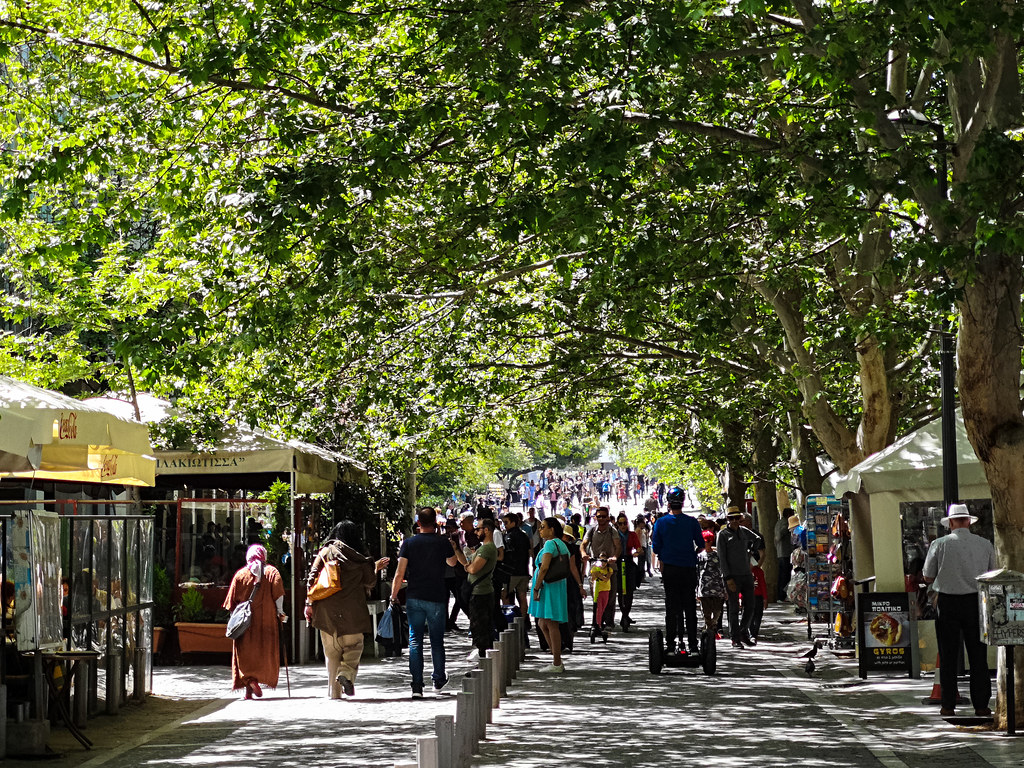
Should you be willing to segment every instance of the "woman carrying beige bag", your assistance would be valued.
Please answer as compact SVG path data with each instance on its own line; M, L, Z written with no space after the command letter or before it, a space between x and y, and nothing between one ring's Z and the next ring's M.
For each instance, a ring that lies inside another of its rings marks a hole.
M384 557L375 562L365 554L360 529L353 521L342 521L333 528L326 542L315 558L307 580L306 620L319 630L324 650L329 684L329 698L336 699L354 696L354 684L363 648L364 633L373 631L372 622L367 606L367 595L375 580L375 574L387 567L390 558ZM328 563L337 563L340 571L340 589L324 598L312 600L317 594L316 586L321 573Z

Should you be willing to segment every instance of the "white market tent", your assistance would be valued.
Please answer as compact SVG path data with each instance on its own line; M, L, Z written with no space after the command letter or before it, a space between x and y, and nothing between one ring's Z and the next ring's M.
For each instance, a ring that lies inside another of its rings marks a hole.
M905 436L852 468L848 474L835 482L835 495L850 497L853 519L855 578L875 577L874 590L882 592L903 592L906 588L903 566L903 530L900 505L909 502L930 502L941 509L943 501L941 417ZM955 428L959 498L966 500L991 499L991 493L981 465L967 437L961 412L957 409ZM934 630L930 622L920 622L918 640L922 664L929 670L935 651Z
M75 482L153 486L155 481L155 465L147 427L131 419L110 413L89 403L0 375L0 477Z
M937 419L902 438L855 466L845 477L836 480L835 495L863 492L870 494L886 491L906 491L916 488L942 489L942 419ZM987 485L982 468L967 437L960 409L956 413L956 452L959 484L963 486Z
M877 578L875 588L880 591L901 591L904 587L900 504L906 502L934 502L941 507L943 497L941 419L936 419L853 467L847 475L835 481L835 496L850 496L853 511L855 531L860 532L854 544L857 578L873 575ZM960 410L956 414L956 447L959 493L961 499L989 499L990 491L983 470L967 437Z
M311 444L295 440L284 440L273 437L260 430L229 424L218 439L215 450L206 452L179 450L155 450L157 476L207 476L211 479L216 476L269 473L294 476L296 494L329 493L340 478L339 464L343 465L352 473L365 475L365 470L353 460ZM138 393L137 399L142 421L147 424L159 422L176 414L175 408L167 401L145 393ZM111 413L134 414L133 403L113 397L101 397L87 401Z

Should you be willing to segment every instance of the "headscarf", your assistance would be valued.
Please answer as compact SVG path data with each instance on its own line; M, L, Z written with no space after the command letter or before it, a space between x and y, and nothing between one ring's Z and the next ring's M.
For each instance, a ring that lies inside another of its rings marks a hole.
M246 555L246 559L250 572L258 578L261 576L263 566L266 562L267 558L267 552L264 546L260 544L253 544L248 549Z

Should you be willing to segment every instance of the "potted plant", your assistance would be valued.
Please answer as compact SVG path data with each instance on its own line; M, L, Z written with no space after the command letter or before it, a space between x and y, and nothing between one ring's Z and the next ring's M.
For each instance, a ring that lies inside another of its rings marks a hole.
M171 586L170 577L165 567L158 563L154 566L153 591L153 601L154 605L152 618L153 630L152 650L155 655L161 653L164 644L172 621L171 604Z
M202 593L194 585L189 585L182 594L179 603L174 607L180 652L185 653L201 652L206 653L230 653L232 649L232 641L226 637L226 621L211 621L211 613L205 608Z

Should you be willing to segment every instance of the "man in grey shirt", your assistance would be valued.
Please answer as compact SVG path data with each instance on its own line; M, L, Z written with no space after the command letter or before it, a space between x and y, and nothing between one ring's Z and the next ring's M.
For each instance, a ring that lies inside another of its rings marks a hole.
M977 576L996 568L994 549L989 541L970 532L968 527L979 520L963 504L951 504L947 515L940 522L950 529L950 533L933 541L929 548L923 568L923 577L937 594L936 634L940 659L941 715L946 716L955 715L957 659L961 642L965 645L970 666L970 696L977 716L989 716L992 689L987 660L987 646L980 640Z
M621 590L621 580L620 561L622 550L622 542L618 531L610 525L610 514L608 506L599 506L595 512L596 525L588 528L580 544L580 550L585 564L592 560L603 560L615 570L612 578L613 592L601 620L601 625L614 627L614 615L616 599Z
M741 525L743 514L738 507L729 507L727 515L728 525L718 533L716 542L722 573L728 593L728 613L732 646L738 648L756 645L750 634L750 628L753 617L754 589L754 580L751 568L751 550L764 549L760 537L750 529ZM740 617L740 604L742 604L742 617Z

